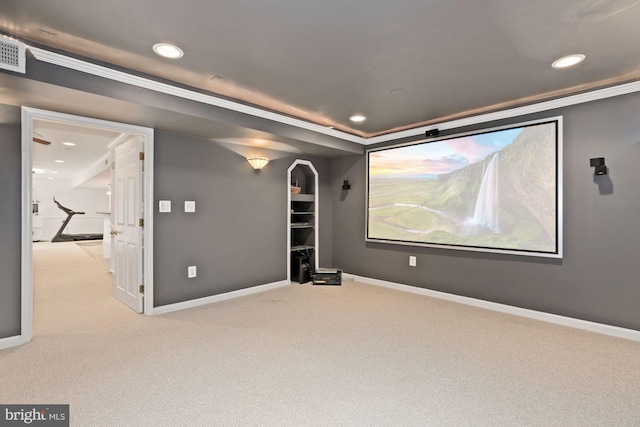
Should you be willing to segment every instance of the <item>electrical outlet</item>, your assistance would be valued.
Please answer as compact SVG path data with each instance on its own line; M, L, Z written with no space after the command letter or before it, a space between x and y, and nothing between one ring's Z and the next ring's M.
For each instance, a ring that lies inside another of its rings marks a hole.
M195 212L195 201L185 201L184 204L184 211L187 213L191 213Z
M197 275L197 271L196 266L188 266L188 278L195 278Z
M413 267L415 267L417 265L417 261L415 256L410 256L409 259L409 265Z

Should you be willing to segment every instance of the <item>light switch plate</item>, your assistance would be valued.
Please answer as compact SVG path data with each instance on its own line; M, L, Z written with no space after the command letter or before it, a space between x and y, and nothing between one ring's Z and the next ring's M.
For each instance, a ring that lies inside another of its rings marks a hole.
M188 278L195 278L197 275L197 271L196 266L188 266Z
M167 213L171 212L171 201L169 200L160 200L159 203L159 212L162 213Z
M417 263L416 257L414 256L410 256L409 259L409 265L413 267L415 267Z
M192 213L195 212L195 201L185 201L184 204L184 211L188 213Z

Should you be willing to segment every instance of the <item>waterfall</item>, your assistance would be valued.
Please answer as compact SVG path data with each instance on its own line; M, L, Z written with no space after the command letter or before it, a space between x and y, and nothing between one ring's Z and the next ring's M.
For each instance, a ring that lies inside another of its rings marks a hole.
M477 199L473 216L473 223L487 227L497 233L500 232L498 225L498 164L497 162L498 156L497 152L490 161L486 168L481 184Z

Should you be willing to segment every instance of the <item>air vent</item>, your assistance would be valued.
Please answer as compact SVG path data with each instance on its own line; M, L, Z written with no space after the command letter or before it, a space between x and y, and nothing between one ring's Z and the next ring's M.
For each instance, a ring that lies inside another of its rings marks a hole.
M25 72L25 44L0 35L0 69L4 69L17 72L24 74Z

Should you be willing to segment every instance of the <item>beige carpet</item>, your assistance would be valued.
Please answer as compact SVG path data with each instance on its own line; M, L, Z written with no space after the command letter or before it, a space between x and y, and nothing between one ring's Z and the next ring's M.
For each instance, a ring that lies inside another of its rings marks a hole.
M103 242L101 240L97 241L77 242L75 244L78 246L94 258L99 258L103 257Z
M139 316L115 300L103 263L74 244L40 244L35 247L35 341L21 347L0 351L0 403L70 403L72 426L613 426L640 426L640 343L605 336L354 282L345 282L340 288L296 285L200 308L154 317Z

